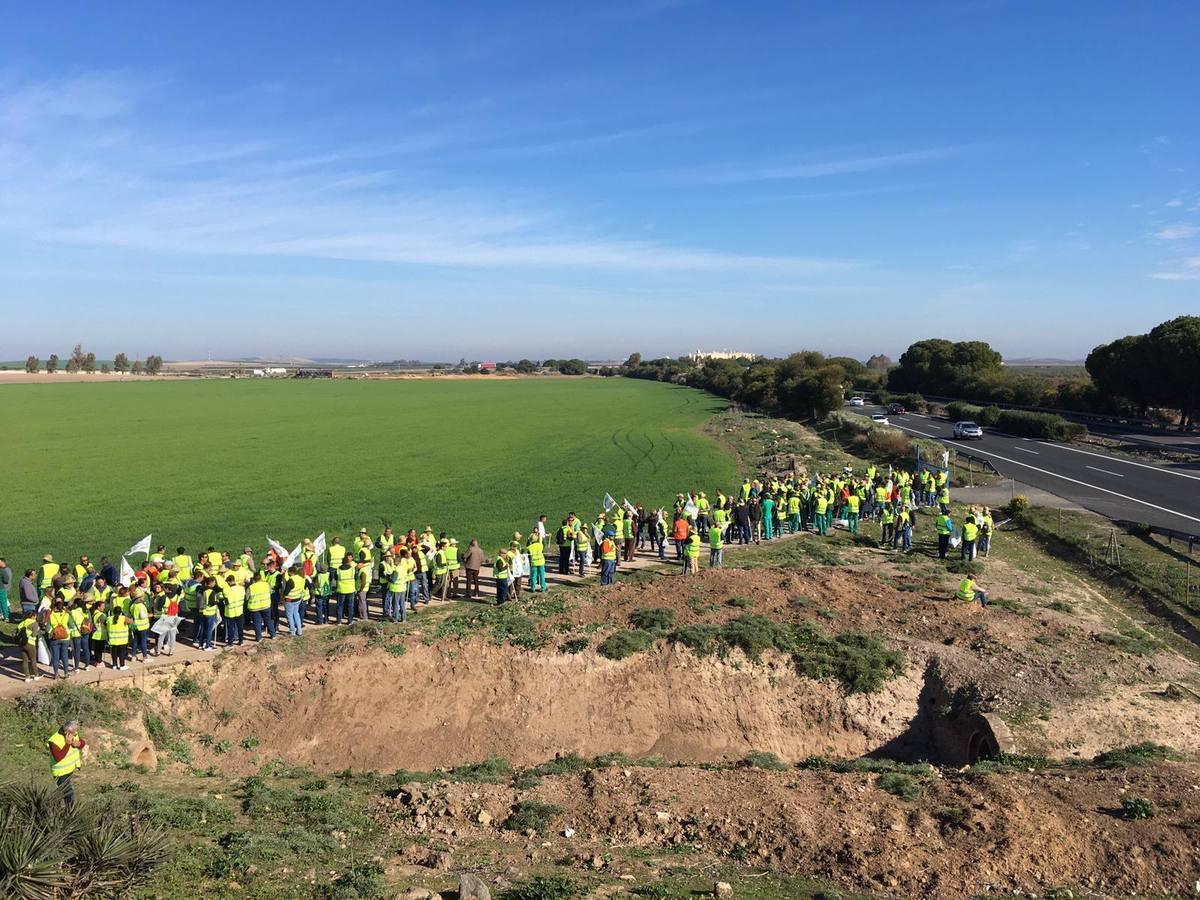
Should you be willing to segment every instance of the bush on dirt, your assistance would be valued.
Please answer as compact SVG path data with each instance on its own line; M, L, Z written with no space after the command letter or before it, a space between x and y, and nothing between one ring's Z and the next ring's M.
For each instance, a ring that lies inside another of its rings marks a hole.
M47 689L22 695L18 698L16 704L18 712L27 730L40 742L67 722L77 718L86 728L111 727L119 723L123 717L120 711L113 707L111 695L103 696L92 688L82 685L60 684Z
M183 698L198 696L202 696L204 692L203 688L198 679L185 670L179 674L171 688L172 695L176 697Z
M1121 802L1122 817L1131 820L1145 820L1153 818L1157 811L1154 805L1149 799L1140 796L1124 797Z
M590 644L589 640L585 638L572 638L562 643L559 647L560 652L567 654L577 654L587 649Z
M938 822L943 833L964 827L970 815L970 811L966 808L955 806L944 806L935 811L934 817Z
M604 657L615 660L621 660L636 653L645 651L653 645L656 639L656 635L644 630L633 630L616 632L607 638L598 646L597 651Z
M1141 742L1101 753L1093 758L1092 764L1101 768L1124 768L1142 766L1155 762L1168 760L1177 761L1181 759L1181 755L1168 746L1150 742Z
M567 774L583 771L593 767L593 762L572 752L558 755L555 759L546 762L532 769L533 774L541 776Z
M321 900L372 900L383 896L386 885L384 879L384 871L381 865L373 861L351 863L349 868L331 882L318 888L316 895Z
M894 772L881 775L878 782L878 787L884 791L907 801L915 800L920 794L920 787L914 778L910 775Z
M1024 495L1015 495L1004 508L1005 512L1012 518L1018 518L1030 508L1030 500Z
M756 768L772 771L786 771L791 767L784 762L774 753L763 751L752 751L738 764L743 767Z
M512 812L504 821L501 827L506 830L522 833L532 830L540 835L544 835L550 830L553 820L564 811L562 807L557 805L534 800L520 801L514 808Z
M630 614L629 619L634 628L649 631L660 629L669 629L674 625L675 615L673 610L665 608L651 608L647 609L639 609Z
M562 875L552 875L550 876L537 876L527 881L515 884L500 895L501 900L574 900L585 895L587 891L570 878Z

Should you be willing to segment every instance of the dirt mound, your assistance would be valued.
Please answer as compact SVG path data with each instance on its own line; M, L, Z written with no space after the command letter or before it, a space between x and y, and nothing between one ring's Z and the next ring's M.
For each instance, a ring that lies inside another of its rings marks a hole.
M409 785L381 804L381 812L399 834L438 836L451 842L503 839L533 857L573 857L583 865L615 846L710 852L786 872L800 872L857 889L904 897L958 898L996 892L1041 895L1051 886L1085 886L1105 895L1189 893L1200 872L1194 837L1200 802L1196 766L1164 765L1147 769L976 777L923 778L918 797L905 801L880 789L880 775L802 771L659 769L619 766L548 778L530 791L503 785L457 784ZM501 829L518 804L534 800L559 807L546 831L551 840ZM1163 813L1147 821L1131 821L1119 817L1121 800L1135 795L1147 798Z
M682 647L666 646L617 662L593 654L523 653L476 639L453 651L414 642L400 658L375 649L333 662L290 664L276 654L236 656L225 664L207 691L207 701L184 706L193 728L235 745L251 730L259 741L253 754L230 753L217 760L224 771L254 772L266 752L291 764L364 770L426 769L474 762L496 754L519 764L538 764L562 751L591 755L612 752L698 762L739 759L757 748L794 761L813 755L858 756L875 750L903 736L918 713L919 677L894 678L878 694L845 696L837 685L800 677L785 656L764 659L761 664L696 657ZM232 718L213 714L220 710L236 711Z

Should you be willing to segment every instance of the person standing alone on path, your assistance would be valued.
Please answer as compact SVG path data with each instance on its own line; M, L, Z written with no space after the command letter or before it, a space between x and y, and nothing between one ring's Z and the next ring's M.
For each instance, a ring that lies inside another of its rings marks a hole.
M47 746L52 756L51 773L63 797L64 803L69 811L74 805L74 796L71 778L74 772L81 768L87 748L86 744L79 735L80 723L74 720L67 723L47 739Z

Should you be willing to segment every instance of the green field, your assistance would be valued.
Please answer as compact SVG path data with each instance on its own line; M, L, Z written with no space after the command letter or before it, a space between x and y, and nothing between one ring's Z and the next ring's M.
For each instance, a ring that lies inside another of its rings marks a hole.
M48 551L58 560L118 555L148 532L171 549L252 546L261 556L268 535L289 547L322 531L347 539L362 526L375 535L385 526L445 529L465 542L478 536L490 552L516 528L526 533L540 512L556 523L570 510L592 517L605 493L648 504L668 503L678 490L733 485L734 463L700 428L725 402L692 389L629 379L520 379L516 380L288 381L204 381L0 386L0 408L9 427L4 452L4 494L0 504L0 552L17 571L34 564Z

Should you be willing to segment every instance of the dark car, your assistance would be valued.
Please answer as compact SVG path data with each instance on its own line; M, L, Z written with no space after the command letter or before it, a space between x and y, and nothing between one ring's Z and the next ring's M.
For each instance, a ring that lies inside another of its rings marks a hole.
M888 414L893 415L903 415L907 413L906 409L902 404L896 403L892 403L887 408Z

